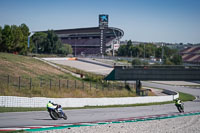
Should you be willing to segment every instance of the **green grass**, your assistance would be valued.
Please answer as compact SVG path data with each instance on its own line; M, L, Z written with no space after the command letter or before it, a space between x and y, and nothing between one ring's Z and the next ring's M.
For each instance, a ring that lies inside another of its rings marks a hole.
M30 77L35 78L35 77L39 78L43 78L46 79L47 77L50 78L54 78L65 77L65 78L69 77L69 74L67 74L58 70L55 68L43 62L38 60L31 57L19 55L10 54L8 53L4 53L0 52L0 75L10 75L14 76L19 77L19 76L28 78Z
M179 98L183 101L191 101L195 100L195 97L192 95L185 93L179 92Z

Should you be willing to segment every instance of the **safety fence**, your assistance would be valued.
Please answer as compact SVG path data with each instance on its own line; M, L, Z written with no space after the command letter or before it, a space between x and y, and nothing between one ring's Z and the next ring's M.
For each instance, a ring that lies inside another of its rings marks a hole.
M60 104L64 107L75 107L94 106L100 106L115 105L134 104L150 103L161 102L172 101L177 98L179 97L179 93L176 93L176 95L157 96L138 97L127 97L109 98L55 98L37 97L31 97L33 98L28 97L24 97L8 96L0 96L0 107L45 107L49 100L50 100L58 104Z
M5 87L5 84L7 88L12 87L18 88L19 90L23 88L30 89L30 90L36 87L45 88L50 88L48 89L55 88L59 88L57 89L64 88L82 89L88 88L89 89L95 88L98 89L121 89L125 87L128 83L112 83L108 82L100 83L96 83L88 81L89 82L77 80L59 79L49 79L37 78L33 78L17 77L12 76L8 75L4 76L0 76L0 82L1 86L3 83ZM132 84L133 86L134 88L134 84ZM130 83L129 84L130 86Z
M38 93L42 93L39 91L43 91L44 93L44 90L49 91L55 91L55 92L67 90L71 91L78 90L84 91L93 93L92 92L96 93L102 91L107 92L111 91L116 90L120 91L125 90L129 91L131 93L135 93L135 84L129 84L125 82L101 82L103 83L89 81L79 80L64 79L62 78L58 79L46 78L30 78L18 76L19 77L7 75L0 75L0 94L3 95L9 95L8 93L6 94L7 90L13 90L13 92L16 91L16 93L20 93L20 91L26 93L29 91L31 94ZM45 95L43 96L47 96L49 95Z

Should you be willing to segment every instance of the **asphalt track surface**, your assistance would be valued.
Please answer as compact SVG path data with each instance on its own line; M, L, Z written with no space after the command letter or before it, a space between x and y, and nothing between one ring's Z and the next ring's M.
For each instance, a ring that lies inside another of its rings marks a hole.
M71 110L64 110L68 117L68 120L56 120L56 121L51 119L47 111L25 112L0 113L0 128L11 128L15 127L34 126L43 126L54 125L71 124L82 123L93 122L110 121L119 119L135 117L139 117L151 115L168 114L173 114L178 112L174 104L167 104L163 105L158 105L146 106L132 107L110 108L87 109ZM195 96L200 96L200 89L183 87L178 86L174 86L159 84L148 82L141 82L144 86L160 88L178 91L187 93L191 94ZM191 102L185 102L184 104L185 108L185 112L196 111L200 111L200 103L199 99Z
M72 124L86 122L95 122L109 120L126 118L133 117L145 116L149 115L170 114L176 113L178 112L174 104L167 104L163 105L156 105L148 106L130 107L112 108L94 109L90 109L68 110L64 110L68 117L68 120L56 120L56 121L51 119L47 111L29 112L24 112L4 113L0 113L0 128L18 127L29 126L53 125L66 124ZM143 82L143 85L148 86L163 88L189 93L199 97L200 94L200 89L185 88L177 86L173 86L157 84L148 82ZM197 101L185 102L184 104L185 108L185 112L196 111L200 110L200 100L195 100Z
M82 123L99 122L107 120L107 121L125 118L136 117L152 115L170 114L179 113L174 105L175 104L167 104L165 105L159 105L147 106L133 107L113 108L93 109L89 109L69 110L64 110L68 117L68 120L52 120L49 115L48 112L44 111L34 112L25 112L5 113L0 113L0 128L11 128L15 127L34 126L41 126L54 125L69 124ZM200 102L196 102L192 101L194 102L187 102L184 104L185 108L185 112L195 111L200 110Z

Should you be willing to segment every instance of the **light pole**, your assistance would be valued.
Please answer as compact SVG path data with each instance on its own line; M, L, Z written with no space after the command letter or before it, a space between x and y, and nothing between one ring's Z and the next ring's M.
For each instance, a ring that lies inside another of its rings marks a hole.
M144 60L145 58L145 43L144 45Z
M36 42L36 54L38 54L38 50L37 39Z
M162 55L161 59L162 57L162 61L163 63L164 53L164 46L163 48L164 45L162 43Z
M75 35L75 58L76 56L76 43L77 39L76 41L77 37L77 32Z

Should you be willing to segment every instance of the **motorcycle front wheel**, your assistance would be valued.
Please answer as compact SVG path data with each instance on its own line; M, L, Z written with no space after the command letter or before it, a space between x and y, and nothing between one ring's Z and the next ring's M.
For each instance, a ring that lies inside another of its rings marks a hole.
M63 119L66 120L67 120L67 115L66 117L65 113L63 113Z
M59 116L58 115L55 111L50 111L50 117L54 120L58 120Z

